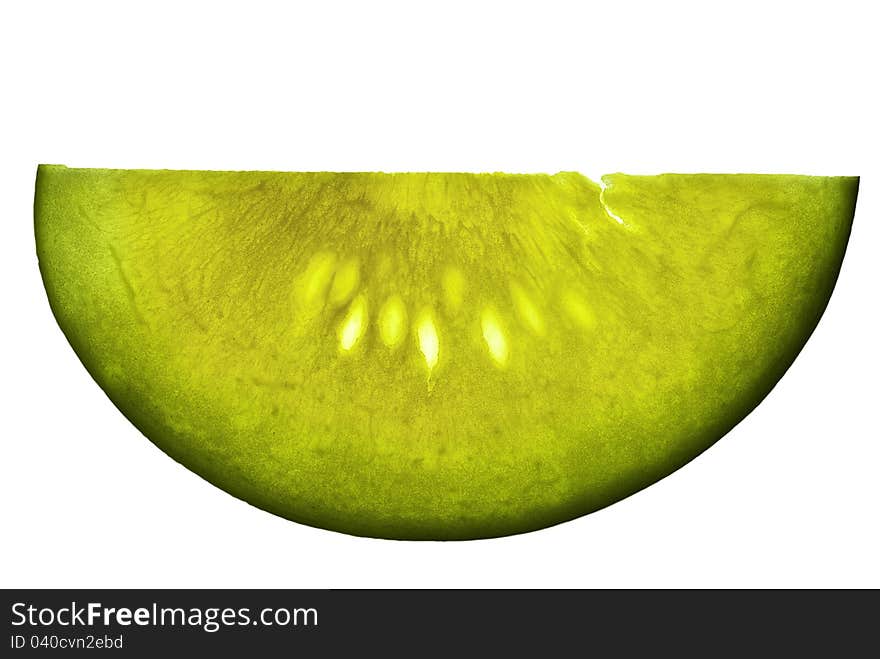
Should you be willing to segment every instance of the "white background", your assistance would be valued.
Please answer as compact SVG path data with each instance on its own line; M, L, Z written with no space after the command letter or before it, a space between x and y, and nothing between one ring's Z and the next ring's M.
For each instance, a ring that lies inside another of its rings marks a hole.
M0 587L427 587L880 586L880 434L878 430L878 174L878 21L867 2L533 2L194 3L7 2L0 8L0 168L2 220L2 456L0 460ZM649 489L598 513L541 532L495 540L458 543L416 543L362 539L292 524L228 496L162 454L122 417L84 370L54 322L39 279L32 232L33 182L37 163L108 167L316 170L477 170L659 173L663 171L780 172L863 176L852 238L835 294L819 327L788 374L760 407L705 455Z

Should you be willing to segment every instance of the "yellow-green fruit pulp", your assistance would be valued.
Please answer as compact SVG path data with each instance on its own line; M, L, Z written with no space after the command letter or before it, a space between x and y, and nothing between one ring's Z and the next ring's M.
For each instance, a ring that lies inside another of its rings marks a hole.
M297 522L355 534L393 538L455 539L496 536L536 529L594 511L658 480L708 447L747 414L776 383L811 333L831 294L849 234L858 184L857 178L762 175L606 176L602 187L575 172L550 175L224 172L76 169L41 165L38 173L35 210L38 257L49 299L58 322L87 369L123 413L162 450L233 495Z

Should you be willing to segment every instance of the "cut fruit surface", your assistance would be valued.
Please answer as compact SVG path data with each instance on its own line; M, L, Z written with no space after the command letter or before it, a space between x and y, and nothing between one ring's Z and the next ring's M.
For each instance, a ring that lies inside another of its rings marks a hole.
M255 505L301 523L361 535L392 538L451 539L490 537L537 529L599 509L660 479L707 448L753 409L784 373L817 323L834 286L850 231L858 178L773 175L607 175L601 187L575 172L551 175L220 172L80 169L41 165L36 186L35 225L40 268L54 315L84 365L120 410L163 451L221 488Z

